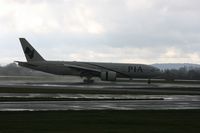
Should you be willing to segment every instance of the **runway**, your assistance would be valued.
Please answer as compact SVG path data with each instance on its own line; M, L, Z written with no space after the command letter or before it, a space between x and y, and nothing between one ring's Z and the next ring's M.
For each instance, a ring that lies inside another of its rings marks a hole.
M59 92L61 90L65 93L73 92L73 93L77 92L86 93L97 93L122 94L151 94L164 94L191 95L200 95L200 84L189 84L184 82L182 83L156 83L150 84L150 85L144 82L122 82L124 83L118 82L120 83L114 82L100 82L92 84L85 84L81 82L35 82L11 81L7 82L3 81L4 82L0 82L0 88L14 89L13 90L21 88L26 88L26 90L30 89L34 92L37 92L37 90L49 90L49 92L56 90L55 92Z
M167 110L174 109L178 110L183 109L200 109L200 102L199 100L195 101L185 100L181 101L163 100L156 100L158 101L152 100L128 100L130 101L125 100L121 100L115 101L109 100L107 101L37 101L17 102L1 102L0 107L0 111L46 111L67 110Z
M168 83L154 83L150 85L146 83L142 82L100 82L93 84L84 84L80 82L61 82L53 81L49 82L45 81L38 82L38 81L13 80L11 81L0 81L0 111L41 111L74 110L172 110L195 109L200 109L200 84L186 83L185 82L177 84L177 83L172 84Z
M56 111L61 110L59 111L70 110L173 110L194 109L200 109L200 96L198 95L142 95L128 95L94 94L42 94L36 93L32 94L28 93L1 93L0 98L25 98L25 101L18 101L0 102L0 111ZM43 98L43 101L31 101L32 98ZM63 101L59 100L59 99L67 98ZM50 101L49 98L53 98ZM45 100L47 97L47 101Z

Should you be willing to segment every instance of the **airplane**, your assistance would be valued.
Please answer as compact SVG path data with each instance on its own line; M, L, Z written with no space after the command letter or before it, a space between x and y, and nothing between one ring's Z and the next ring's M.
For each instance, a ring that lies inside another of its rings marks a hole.
M17 61L18 65L24 67L52 74L59 75L70 75L79 76L83 78L84 77L83 83L92 83L95 81L91 78L98 77L103 81L117 81L117 78L127 78L131 79L136 78L144 78L148 79L148 83L151 83L150 78L154 78L160 74L160 70L154 66L142 64L138 64L118 63L114 63L92 62L88 62L66 61L48 61L43 58L32 46L25 38L19 38L21 44L26 58L27 62Z

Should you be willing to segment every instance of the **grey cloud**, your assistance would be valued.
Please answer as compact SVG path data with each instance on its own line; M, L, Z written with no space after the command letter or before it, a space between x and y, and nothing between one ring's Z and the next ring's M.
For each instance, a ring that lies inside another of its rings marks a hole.
M198 53L200 49L199 45L200 41L200 7L199 9L200 1L196 0L130 0L57 0L23 0L15 1L9 0L8 4L19 6L22 4L26 6L30 6L30 9L27 9L28 14L23 14L23 21L16 19L15 13L25 12L27 11L18 9L5 11L6 15L2 16L0 15L0 28L5 30L0 34L0 38L4 38L4 44L0 44L0 48L7 52L11 47L11 45L18 45L18 42L8 40L22 36L28 38L33 43L35 47L40 49L40 52L44 54L45 57L52 59L71 59L72 55L76 55L87 54L81 51L89 51L93 56L87 58L96 62L95 57L102 61L104 59L107 61L111 60L128 61L132 59L138 61L141 57L141 61L147 62L152 61L164 62L166 59L160 59L169 48L173 48L181 51L179 56L185 56L181 54L187 54ZM109 56L115 54L114 50L117 50L121 49L122 53L116 58ZM128 54L126 53L129 48L141 55L136 57L135 54ZM27 26L31 20L25 18L31 15L33 20L39 20L32 24ZM24 22L23 30L20 31L18 25L23 22ZM20 50L14 56L21 58ZM172 59L175 61L179 62L179 59ZM1 58L6 55L0 54ZM39 8L39 12L35 10ZM38 25L34 24L38 21ZM149 50L148 54L145 50ZM92 53L98 53L96 55ZM49 53L54 53L50 55Z

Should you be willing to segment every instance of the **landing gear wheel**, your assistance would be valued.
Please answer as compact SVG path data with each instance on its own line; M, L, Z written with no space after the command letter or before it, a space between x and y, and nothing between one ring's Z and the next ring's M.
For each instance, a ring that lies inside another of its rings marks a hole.
M87 84L95 83L94 82L94 80L90 79L86 78L88 79L84 79L83 82Z
M148 79L148 84L151 84L151 79Z

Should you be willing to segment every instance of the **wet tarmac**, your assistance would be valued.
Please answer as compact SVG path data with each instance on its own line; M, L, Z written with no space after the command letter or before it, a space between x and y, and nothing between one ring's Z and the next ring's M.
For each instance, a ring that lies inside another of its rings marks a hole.
M174 109L178 110L185 109L200 109L200 101L178 101L164 100L160 101L150 100L143 100L145 101L137 100L128 101L124 100L114 101L110 100L112 101L39 101L19 102L1 102L0 105L0 111L46 111L67 110L167 110Z
M110 95L102 94L43 94L15 93L1 93L0 98L25 98L28 100L26 101L20 101L4 102L0 102L0 111L41 111L74 110L169 110L196 109L200 109L200 96L198 95L142 95L114 95L108 94ZM70 100L64 101L29 101L29 98L57 98L55 99L64 98L70 98ZM81 99L90 99L92 100L85 101Z
M0 88L8 87L15 88L30 88L39 89L43 88L54 89L71 89L84 91L85 90L102 90L107 91L107 90L115 92L116 91L125 91L127 94L91 94L55 93L6 93L0 93L0 99L6 98L10 98L14 99L19 98L26 98L26 101L0 101L0 111L43 111L70 110L168 110L173 109L177 110L186 109L200 109L200 84L188 84L184 83L180 84L160 83L156 83L149 85L147 83L137 82L125 82L121 83L103 82L97 83L90 85L79 82L75 83L71 82L38 82L16 81L0 81ZM128 94L128 92L169 92L178 93L175 95L140 95ZM49 101L44 101L46 100L38 101L33 101L28 99L35 98L52 99ZM58 100L64 98L69 99L60 101ZM56 101L52 100L56 98ZM88 99L86 101L82 99Z
M30 82L32 81L26 82L28 81L0 81L0 87L7 86L15 86L17 87L22 86L26 86L45 87L55 87L62 88L66 87L85 88L95 88L99 89L108 88L200 88L200 81L197 83L187 83L187 81L179 81L179 83L161 83L153 83L149 84L145 82L136 82L138 81L130 82L131 81L127 82L106 82L100 81L102 82L97 82L90 84L85 83L81 82L51 82L45 82L39 81L41 82L34 81Z
M0 88L5 88L3 87L10 88L23 88L30 89L34 88L35 90L38 89L57 89L57 90L61 89L79 91L87 91L110 92L117 93L115 92L124 93L162 93L173 94L196 95L200 95L200 84L186 83L185 82L181 83L156 83L148 84L144 82L122 82L124 83L118 82L100 82L92 84L87 84L80 82L31 82L15 81L11 81L7 82L3 81L4 82L0 82Z

